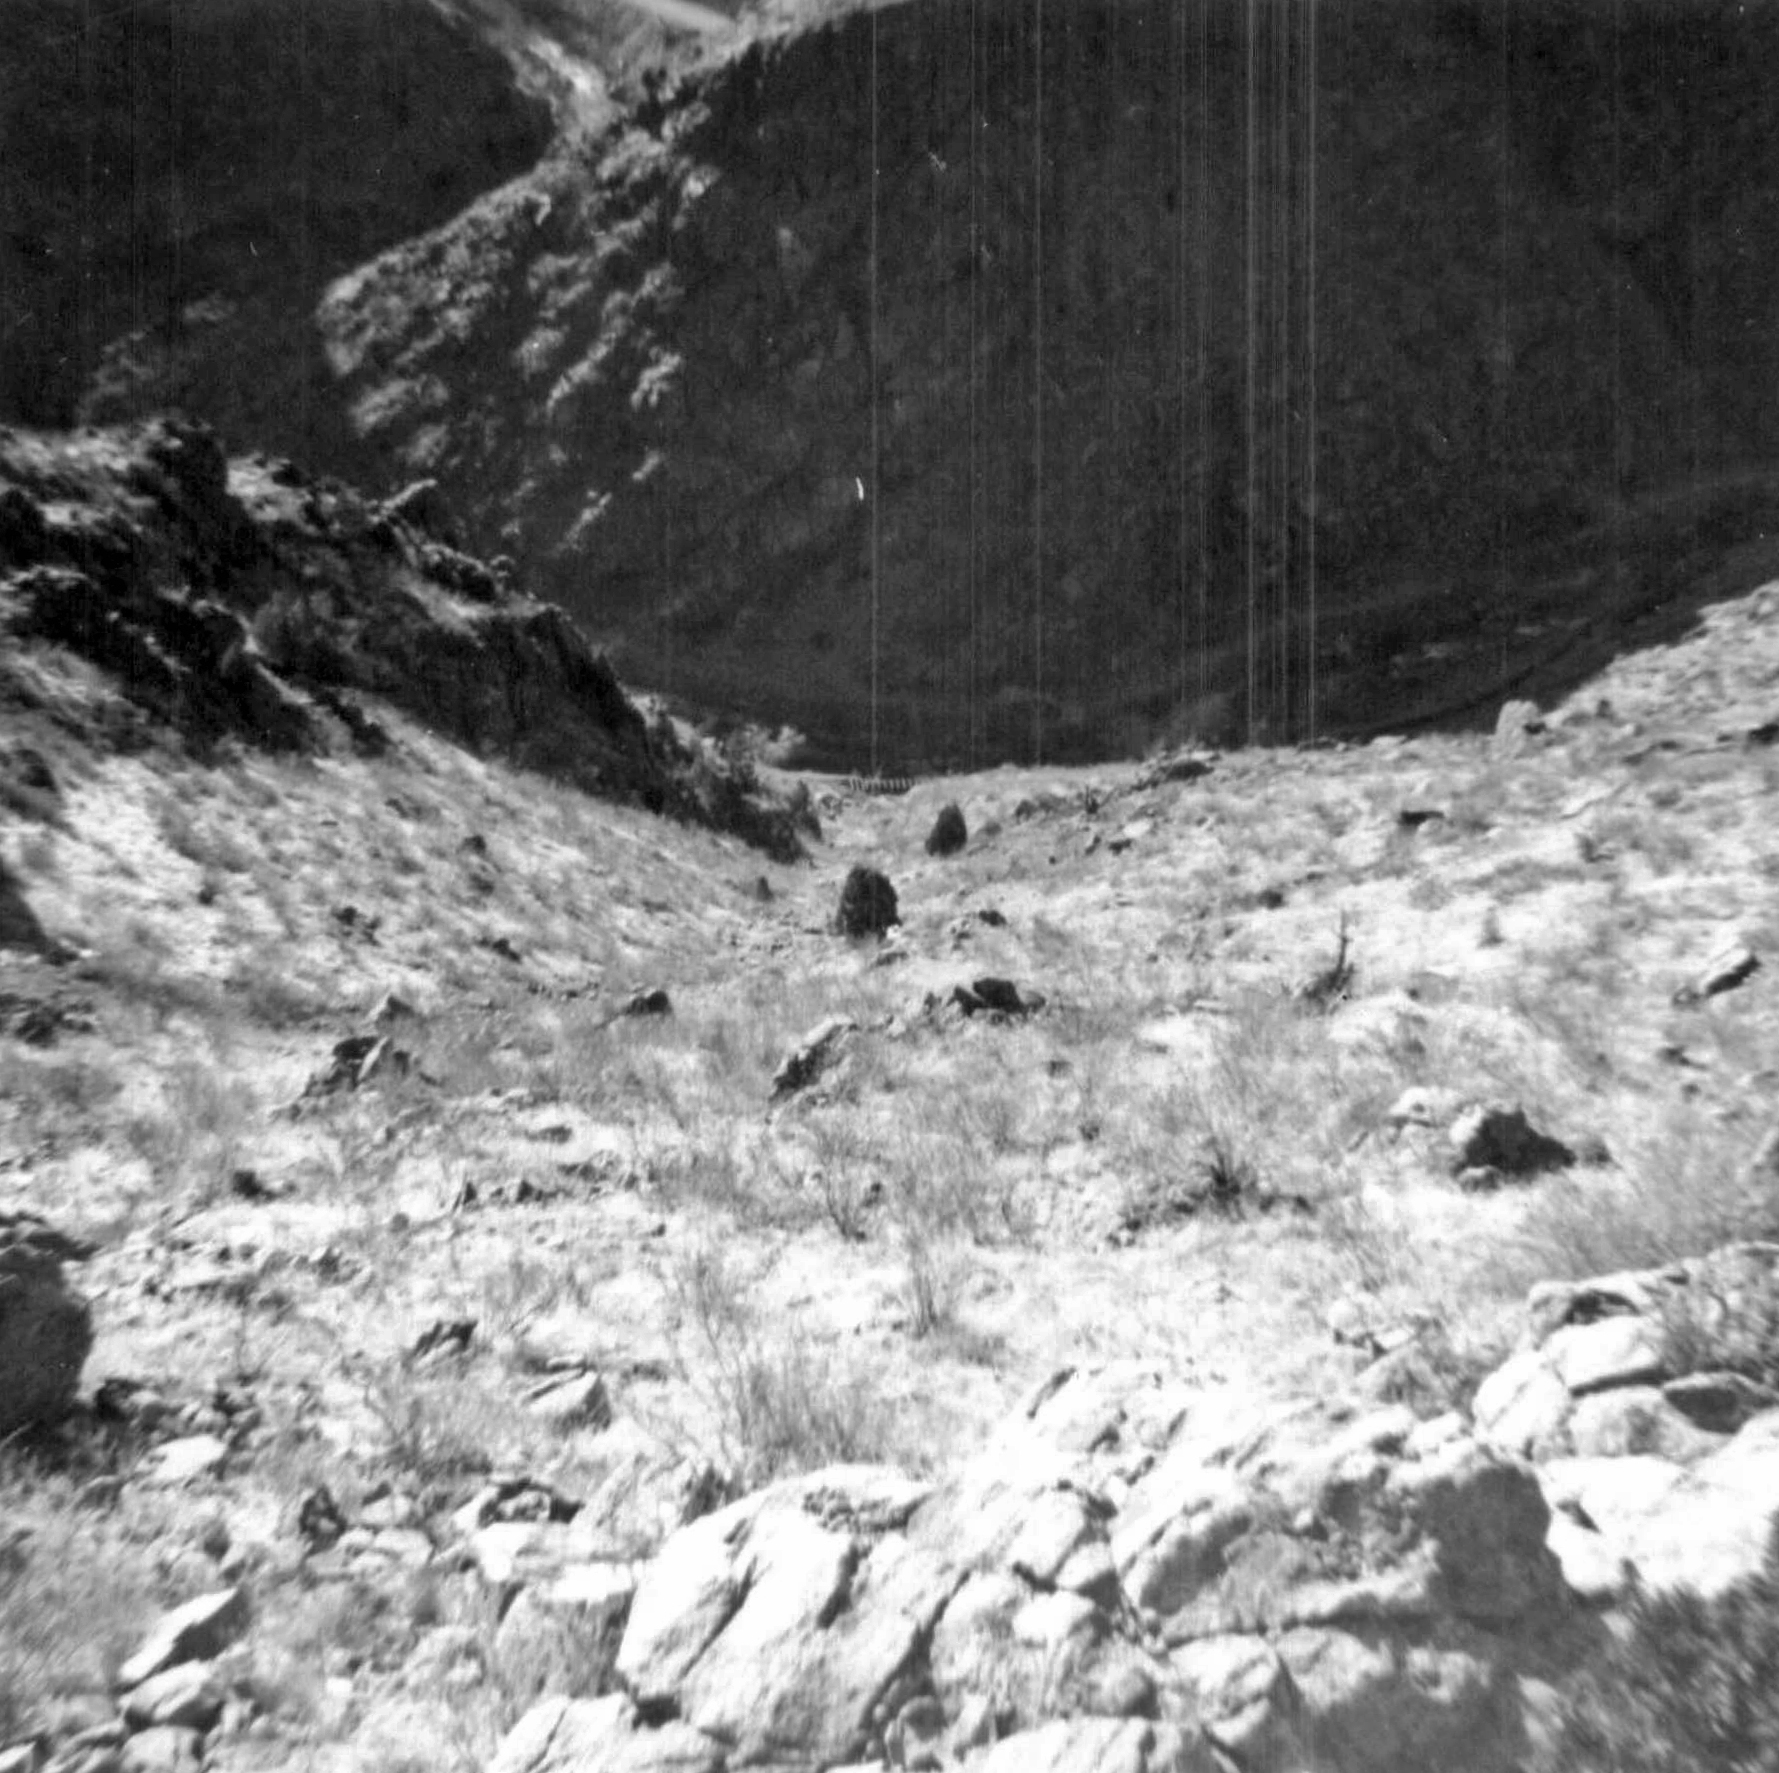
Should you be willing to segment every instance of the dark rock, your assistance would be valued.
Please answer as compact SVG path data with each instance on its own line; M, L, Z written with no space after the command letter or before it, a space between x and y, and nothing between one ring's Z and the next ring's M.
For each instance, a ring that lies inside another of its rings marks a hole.
M663 987L643 988L633 991L617 1013L620 1017L633 1018L671 1015L673 1008L669 994Z
M375 1032L347 1037L334 1045L328 1070L313 1076L305 1087L304 1096L309 1098L362 1087L386 1070L405 1077L411 1067L411 1055L393 1045L387 1037Z
M348 1523L331 1492L324 1486L319 1486L303 1494L298 1506L295 1521L296 1531L311 1551L327 1550L347 1531Z
M1672 1379L1661 1388L1664 1400L1697 1427L1719 1434L1734 1434L1752 1417L1779 1404L1779 1398L1771 1388L1735 1371L1700 1371Z
M162 1615L135 1653L118 1670L118 1685L132 1689L161 1671L186 1662L212 1659L240 1635L249 1621L246 1592L235 1587L204 1594Z
M429 1360L461 1356L469 1351L478 1327L475 1319L437 1320L424 1330L409 1349L406 1358L409 1364L418 1364Z
M0 1212L0 1438L27 1426L54 1420L66 1410L78 1386L82 1365L92 1345L91 1317L87 1304L67 1289L62 1265L91 1255L90 1247L54 1230L32 1214Z
M57 946L47 934L25 898L19 882L0 860L0 948L11 948L44 955L53 953Z
M774 1074L772 1085L773 1099L782 1099L807 1087L836 1062L846 1041L856 1030L857 1025L847 1017L831 1017L812 1028L785 1054Z
M461 545L461 526L455 521L437 479L425 478L413 482L382 503L380 510L385 517L424 532L454 549Z
M948 802L940 810L925 842L926 854L937 857L952 856L965 848L968 837L967 827L961 808L954 802Z
M900 921L896 892L888 878L879 871L858 863L851 868L843 886L836 921L837 932L850 937L881 936Z
M1674 993L1673 1002L1682 1007L1699 1002L1737 987L1751 977L1762 966L1759 958L1747 945L1735 944L1725 949L1712 958L1698 977Z
M954 990L953 999L968 1015L985 1011L998 1013L1013 1017L1024 1017L1037 1005L1023 998L1013 982L992 975L974 979L968 987L960 986Z
M1566 1144L1532 1127L1521 1108L1483 1103L1460 1114L1449 1129L1453 1173L1466 1185L1479 1188L1491 1186L1499 1179L1528 1176L1550 1169L1566 1167L1575 1162L1575 1152Z

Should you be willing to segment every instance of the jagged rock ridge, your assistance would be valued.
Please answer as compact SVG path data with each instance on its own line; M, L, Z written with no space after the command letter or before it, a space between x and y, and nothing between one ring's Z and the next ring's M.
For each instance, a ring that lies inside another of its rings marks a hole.
M725 826L783 856L800 853L788 814L678 739L670 723L649 723L564 612L512 588L507 561L490 567L430 533L417 519L429 501L413 496L378 506L334 480L313 480L287 461L257 456L229 464L212 432L161 419L139 428L63 436L0 432L0 629L16 642L58 645L102 668L116 692L75 709L22 649L0 673L0 697L15 705L47 707L140 743L153 723L171 723L201 744L231 736L274 749L379 751L389 741L362 697L380 697L470 748L499 754L597 793Z

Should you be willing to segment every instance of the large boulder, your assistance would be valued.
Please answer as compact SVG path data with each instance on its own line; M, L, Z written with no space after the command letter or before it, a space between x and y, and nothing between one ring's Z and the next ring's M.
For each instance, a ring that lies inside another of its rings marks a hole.
M32 1214L0 1212L0 1436L56 1418L66 1410L78 1387L82 1366L92 1344L91 1316L86 1302L67 1288L63 1264L90 1255L90 1248L58 1232Z
M1034 1392L973 1462L931 1484L879 1467L841 1467L781 1481L680 1529L641 1574L613 1668L623 1695L590 1702L544 1701L510 1735L495 1764L501 1773L603 1768L888 1765L1198 1773L1235 1765L1335 1773L1507 1773L1526 1748L1519 1676L1561 1660L1567 1593L1547 1540L1550 1512L1530 1467L1477 1443L1455 1415L1426 1425L1400 1407L1355 1417L1322 1405L1288 1411L1239 1394L1189 1386L1142 1362L1060 1375Z
M1472 1404L1478 1438L1501 1453L1538 1460L1546 1496L1556 1511L1549 1542L1574 1590L1598 1602L1622 1596L1636 1580L1649 1589L1690 1588L1714 1596L1755 1576L1779 1509L1779 1394L1763 1352L1769 1326L1779 1319L1779 1244L1741 1243L1668 1266L1532 1288L1520 1347L1481 1385Z

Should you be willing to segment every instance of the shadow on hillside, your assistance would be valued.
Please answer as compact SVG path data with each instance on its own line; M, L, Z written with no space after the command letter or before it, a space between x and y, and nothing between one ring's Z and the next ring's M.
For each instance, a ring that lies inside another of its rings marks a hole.
M177 406L212 423L227 437L337 466L348 429L332 406L311 312L326 281L399 240L435 226L536 161L550 135L545 106L518 93L505 60L422 0L310 0L300 8L272 0L149 0L129 7L77 8L58 0L14 0L7 13L7 67L0 85L0 209L9 219L0 243L0 419L41 427L130 419Z

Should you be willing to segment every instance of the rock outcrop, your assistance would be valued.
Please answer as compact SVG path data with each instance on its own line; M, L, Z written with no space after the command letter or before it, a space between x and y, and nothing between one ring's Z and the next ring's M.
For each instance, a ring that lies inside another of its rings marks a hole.
M379 751L389 740L362 700L374 695L472 750L487 751L599 794L727 828L786 860L802 853L792 811L642 714L564 611L515 589L503 572L436 539L428 527L285 461L258 456L228 462L215 435L202 427L167 419L113 431L0 434L0 629L18 645L61 646L99 666L116 689L108 698L83 689L83 720L134 743L155 725L171 725L202 745L228 736L270 749ZM31 703L46 695L41 672L0 661L8 693Z
M1602 1602L1621 1596L1633 1578L1656 1590L1680 1587L1715 1596L1757 1573L1779 1506L1779 1389L1775 1389L1774 1326L1779 1323L1779 1245L1751 1242L1668 1267L1539 1286L1531 1294L1522 1346L1478 1391L1474 1407L1479 1436L1503 1452L1537 1459L1554 1512L1551 1539L1574 1589Z
M1142 1363L1057 1375L961 1473L928 1483L879 1467L838 1467L783 1481L694 1522L671 1538L638 1579L614 1667L621 1691L599 1700L546 1699L514 1729L494 1763L504 1773L595 1767L922 1766L1190 1769L1305 1768L1314 1773L1510 1769L1523 1742L1517 1672L1570 1655L1570 1610L1558 1563L1545 1545L1550 1516L1529 1466L1480 1446L1456 1417L1421 1424L1400 1407L1342 1421L1316 1410L1282 1421L1249 1400L1187 1386Z

